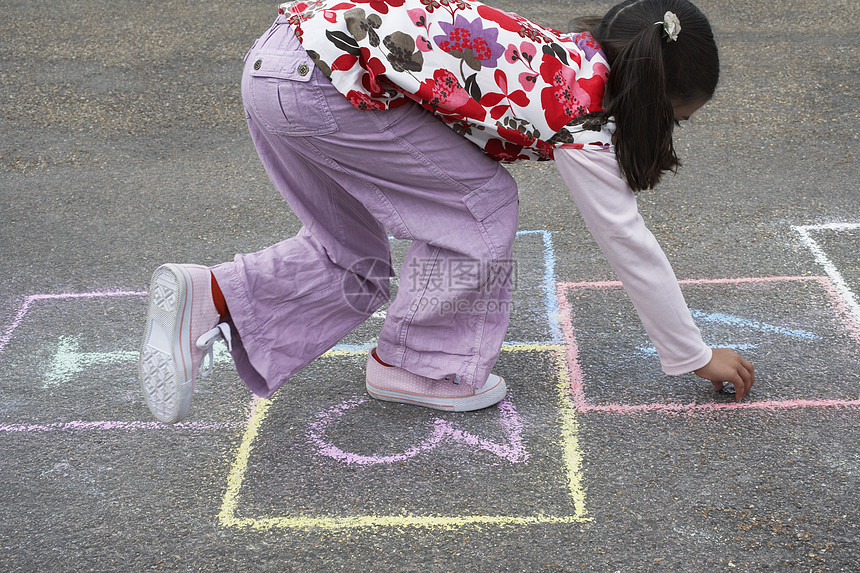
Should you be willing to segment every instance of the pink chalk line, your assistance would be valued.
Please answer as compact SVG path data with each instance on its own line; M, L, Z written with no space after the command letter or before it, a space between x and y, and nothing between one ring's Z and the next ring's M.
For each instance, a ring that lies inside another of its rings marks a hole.
M128 421L81 421L61 422L46 424L0 424L0 432L12 433L21 432L87 431L120 430L195 430L199 431L220 430L246 427L251 417L255 415L259 406L260 399L254 396L249 403L249 409L245 421L239 422L235 421L225 422L181 422L174 424L165 424L158 422Z
M627 404L615 403L600 405L595 405L588 402L584 389L584 373L578 359L578 345L572 321L572 308L566 295L568 290L591 288L599 289L623 287L621 281L589 281L574 283L558 283L557 288L562 327L567 349L567 359L571 384L570 390L575 407L582 412L607 412L629 414L644 412L688 413L699 412L739 410L745 409L762 410L790 409L808 407L860 407L860 400L775 400L756 402L705 404L692 403L688 404ZM827 276L777 276L775 277L754 277L711 279L693 279L679 280L679 284L720 284L765 283L797 281L814 281L821 284L841 323L860 345L860 327Z
M182 422L170 425L157 422L129 421L96 421L92 422L80 421L71 421L46 424L0 424L0 432L10 433L27 432L82 431L125 430L195 430L202 431L227 429L244 427L246 422Z
M684 279L678 280L678 284L730 284L753 283L787 282L804 281L819 281L827 278L820 276L773 276L771 277L743 277L712 279ZM558 283L559 292L564 292L560 289L597 288L616 288L624 286L620 281L584 281L575 283Z
M27 296L22 304L13 320L0 338L0 353L2 353L11 338L14 331L21 324L31 305L35 302L45 300L65 300L81 298L114 297L112 296L147 296L147 292L115 290L113 291L103 291L84 293L39 294Z
M349 465L367 466L381 464L388 464L407 460L437 447L444 440L448 439L487 451L512 463L525 462L529 456L523 444L522 435L522 424L518 414L510 401L506 399L499 403L498 407L501 412L501 423L508 436L508 444L500 444L472 434L456 427L449 421L439 418L433 420L428 436L420 442L399 453L384 455L365 455L345 451L332 444L323 437L325 430L352 409L368 401L366 396L351 399L318 414L315 422L310 425L307 433L308 441L316 450L319 455L329 457Z
M808 407L830 407L843 408L860 406L860 399L856 400L776 400L757 402L707 404L692 403L688 404L639 404L635 405L619 404L593 405L585 403L577 405L577 409L583 412L603 412L627 414L647 412L683 413L717 411L741 410L745 409L754 410L777 410L794 409Z

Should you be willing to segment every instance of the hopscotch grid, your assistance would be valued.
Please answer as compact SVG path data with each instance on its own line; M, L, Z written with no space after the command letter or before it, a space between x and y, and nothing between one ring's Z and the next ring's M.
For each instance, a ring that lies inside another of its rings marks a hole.
M241 490L254 442L272 401L254 397L251 401L247 421L219 423L196 422L167 426L153 422L71 422L39 425L27 424L0 426L0 432L126 429L207 429L244 428L242 439L228 473L227 484L218 519L223 526L257 529L285 528L290 529L320 528L325 529L436 527L451 529L467 526L497 525L535 525L545 523L584 523L592 520L587 514L582 476L583 453L578 440L578 413L611 412L628 414L645 411L673 413L747 409L781 409L807 407L854 407L860 405L860 400L809 400L753 402L738 404L650 404L638 405L616 404L596 405L588 403L583 386L583 372L579 362L567 291L579 288L613 288L621 285L616 281L555 283L554 253L550 231L519 231L517 235L541 235L544 245L544 287L547 316L553 339L548 342L506 342L502 350L548 352L556 356L558 372L557 385L561 424L560 440L567 487L575 509L572 515L491 516L483 515L461 516L337 516L237 517ZM824 268L827 277L772 277L681 280L680 284L730 284L784 281L817 281L823 285L841 320L860 342L860 306L839 272L809 232L817 230L851 230L860 228L860 224L840 224L795 226L802 242ZM26 297L14 318L0 338L0 356L35 302L118 296L147 296L146 292L116 290L84 293L39 294ZM323 356L330 358L366 353L369 345L343 346L331 350Z
M593 288L600 289L624 287L620 281L586 281L573 283L559 283L557 288L566 342L568 367L571 377L571 390L573 402L578 411L584 413L600 412L622 414L636 414L646 412L679 413L695 414L705 412L747 410L770 410L818 407L852 408L860 406L860 399L848 400L772 400L756 402L708 403L669 404L663 403L635 404L618 403L594 404L588 400L585 390L585 373L579 361L577 340L572 318L573 314L567 293L572 290ZM682 285L717 285L806 281L820 283L830 301L837 319L860 345L860 339L857 335L860 330L860 326L854 315L846 306L843 298L830 279L825 276L772 276L711 279L687 279L677 281Z
M562 421L560 444L562 448L566 483L575 508L573 515L553 516L542 515L524 516L399 516L314 517L308 516L248 518L236 516L241 489L253 444L271 401L257 398L253 399L246 422L208 423L182 423L172 426L146 422L71 422L40 425L26 424L0 426L0 431L35 431L127 429L219 429L244 427L241 443L231 467L219 517L223 526L258 529L281 528L320 528L329 529L431 527L452 528L487 525L534 525L544 523L581 523L591 521L587 514L581 473L583 457L578 441L578 414L599 411L629 414L644 411L658 411L670 413L747 409L780 409L806 407L854 407L860 405L860 400L809 400L752 402L739 404L651 404L637 405L617 404L595 405L587 401L583 386L583 373L579 363L567 291L578 288L606 288L622 286L616 281L555 283L552 239L549 231L519 231L517 235L541 235L544 243L544 286L547 316L552 335L550 342L506 342L503 351L548 351L555 355L558 363L558 387ZM831 224L794 227L826 273L828 277L771 277L681 280L680 284L730 284L784 281L817 281L823 285L843 324L856 336L860 331L860 313L855 297L833 264L809 233L815 230L851 230L860 228L860 224ZM14 318L0 338L0 356L36 301L120 296L147 296L146 292L116 290L85 293L39 294L26 297ZM331 349L324 357L332 358L367 352L369 345L344 346Z

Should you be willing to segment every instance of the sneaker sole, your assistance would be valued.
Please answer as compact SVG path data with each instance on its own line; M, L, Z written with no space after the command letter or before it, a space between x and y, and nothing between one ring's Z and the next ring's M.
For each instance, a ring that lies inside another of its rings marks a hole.
M378 400L423 406L429 408L446 411L463 412L482 409L496 404L506 396L507 392L506 382L500 376L498 383L490 388L483 388L477 395L464 397L441 397L391 390L374 386L366 380L366 388L369 395Z
M192 364L190 352L191 277L189 273L179 265L168 264L160 266L153 274L150 286L149 303L145 332L139 360L139 379L147 405L156 419L164 423L175 423L186 416L190 406L192 391Z

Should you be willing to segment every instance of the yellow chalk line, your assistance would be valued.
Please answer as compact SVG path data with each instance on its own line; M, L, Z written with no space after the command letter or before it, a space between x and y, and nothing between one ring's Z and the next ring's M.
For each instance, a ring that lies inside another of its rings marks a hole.
M582 458L578 437L579 427L569 393L570 377L566 360L565 346L559 344L505 344L501 350L517 352L552 352L557 360L559 403L562 424L560 444L566 476L565 480L574 504L574 514L567 516L551 516L539 514L530 516L494 516L490 515L434 516L366 515L351 517L321 517L299 516L256 518L237 518L236 513L240 493L252 448L272 401L265 399L255 400L246 430L229 472L226 490L218 518L221 526L256 529L270 529L274 528L305 529L316 528L330 530L369 528L403 528L412 527L452 529L467 526L496 525L533 525L553 523L580 523L592 520L587 516L582 471ZM341 350L327 352L324 357L332 357L364 354L364 351Z
M231 518L229 525L222 521L222 525L261 530L278 529L317 529L334 530L376 528L432 528L453 529L469 526L483 526L534 525L560 523L580 523L585 521L575 516L552 516L538 515L517 517L511 516L476 515L456 516L427 516L363 515L352 517L308 517L304 516L259 518Z
M585 499L584 479L582 474L583 454L579 444L579 425L570 394L570 375L567 362L566 349L563 345L557 345L553 350L557 361L558 375L557 381L558 401L561 417L561 437L560 441L568 486L575 510L574 515L579 520L588 521Z
M218 517L220 522L223 526L243 526L243 520L236 519L235 514L237 508L239 495L247 468L249 457L261 425L273 401L261 398L254 401L246 430L234 460L231 466L227 481L227 489L223 498L221 510Z

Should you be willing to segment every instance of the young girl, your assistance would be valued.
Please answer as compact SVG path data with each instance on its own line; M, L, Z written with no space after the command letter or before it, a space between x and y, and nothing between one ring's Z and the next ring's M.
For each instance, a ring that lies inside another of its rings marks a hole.
M368 356L366 387L373 398L456 411L474 410L496 404L507 393L504 380L490 372L500 353L510 313L512 246L517 228L517 187L499 161L554 159L588 227L625 286L658 352L666 374L694 372L720 388L725 380L734 384L739 401L753 384L753 366L729 349L708 349L693 322L668 261L638 214L633 192L654 187L663 173L679 166L672 142L673 127L711 99L718 80L718 53L707 18L687 0L626 0L592 23L592 31L569 36L471 0L302 0L280 6L280 16L247 54L241 89L251 136L271 180L304 225L295 237L212 268L169 264L155 270L139 368L142 387L150 409L162 422L175 422L187 416L195 379L215 340L225 338L241 378L255 394L267 397L299 370L336 344L388 300L392 271L388 235L411 241L395 297L388 309L377 347Z

